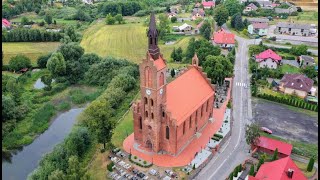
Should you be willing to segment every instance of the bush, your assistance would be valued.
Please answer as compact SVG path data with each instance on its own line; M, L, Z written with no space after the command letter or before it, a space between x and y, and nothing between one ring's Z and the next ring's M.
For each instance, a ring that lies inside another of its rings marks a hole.
M111 172L113 171L112 166L113 168L114 164L111 160L111 164L110 162L107 166L108 171Z
M41 68L46 68L47 61L48 61L51 56L52 53L48 53L50 54L40 56L39 58L38 56L37 63L38 67Z
M86 102L86 97L82 90L78 89L74 89L76 90L71 90L69 93L71 97L71 101L75 104L82 104Z
M9 71L10 69L9 65L2 65L2 71Z
M58 109L60 111L66 111L70 109L71 109L71 107L70 103L66 102L61 102L63 103L59 104Z
M9 66L10 70L17 71L18 71L24 68L30 68L31 66L31 60L27 57L24 55L23 55L20 54L16 56L11 58L9 62Z
M219 134L214 134L214 137L216 137L220 139L224 138L223 137L223 135Z

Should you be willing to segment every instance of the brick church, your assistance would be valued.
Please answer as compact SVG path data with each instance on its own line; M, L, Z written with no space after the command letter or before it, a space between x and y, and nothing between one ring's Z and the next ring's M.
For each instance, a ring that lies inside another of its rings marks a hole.
M199 61L196 55L192 58L192 64L182 73L170 83L166 83L166 76L167 68L166 61L163 57L158 46L158 31L156 28L155 14L151 14L149 28L147 35L148 37L148 50L145 58L139 66L140 76L140 82L141 100L137 100L132 106L133 110L134 124L134 140L138 147L157 153L164 153L172 155L178 155L192 140L197 138L212 118L212 113L214 98L214 88L210 80L203 71L199 65Z

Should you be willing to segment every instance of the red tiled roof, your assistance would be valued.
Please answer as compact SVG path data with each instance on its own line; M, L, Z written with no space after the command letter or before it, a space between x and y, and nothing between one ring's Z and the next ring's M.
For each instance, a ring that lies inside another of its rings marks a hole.
M219 31L215 32L214 31L213 38L214 42L218 44L235 44L235 35L231 33L226 32L224 29L220 29Z
M270 49L266 50L257 55L256 54L256 59L260 59L259 63L260 62L262 61L262 60L270 58L274 60L278 61L282 60L281 56L277 55L275 52Z
M248 180L258 180L258 179L252 176L248 176Z
M154 65L155 65L158 71L166 67L166 65L164 61L160 56L158 59L154 61Z
M2 25L7 26L5 27L10 27L11 23L7 20L8 19L2 18Z
M289 156L284 158L271 162L264 163L259 169L255 177L258 180L308 180L297 166L291 159ZM292 178L289 178L287 174L289 168L294 170Z
M177 125L181 124L185 119L189 116L214 94L214 90L204 77L202 75L200 71L195 68L197 67L192 67L176 79L167 85L166 104L167 110L171 113L171 117L177 120Z
M290 144L284 142L269 138L262 136L259 138L259 142L257 146L260 147L274 151L275 151L276 147L278 150L278 152L289 156L291 153L293 146Z
M252 25L254 29L267 29L268 28L268 24L266 23L253 23Z
M202 4L204 7L208 7L206 6L210 7L215 5L216 4L212 1L208 1L208 2L203 1Z
M302 74L285 74L281 80L280 82L285 84L283 86L287 88L293 88L291 89L301 90L307 92L309 92L311 89L314 83L315 82L311 79Z

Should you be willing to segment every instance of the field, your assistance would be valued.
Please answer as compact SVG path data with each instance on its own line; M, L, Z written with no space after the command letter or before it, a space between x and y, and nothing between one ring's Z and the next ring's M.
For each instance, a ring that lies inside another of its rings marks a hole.
M11 57L18 55L16 54L21 54L25 55L31 59L32 65L36 65L36 61L39 56L46 54L53 51L57 49L60 43L58 42L15 42L9 43L2 43L3 53L4 53L3 64L8 64Z
M143 22L137 23L131 23L119 25L107 25L103 22L98 22L87 29L84 33L83 38L80 45L84 48L86 53L95 53L103 57L108 56L112 56L116 57L125 58L134 62L137 63L141 62L142 58L145 58L147 50L147 39L146 35L147 27L143 26ZM187 36L177 41L174 45L168 45L160 44L160 49L163 54L165 59L169 61L171 52L175 48L181 47L184 51L187 48L189 40L191 39L191 36Z
M296 67L286 64L282 65L281 64L281 68L280 66L282 73L286 74L284 73L299 73L300 71L300 69Z
M277 22L287 22L291 20L292 20L297 23L307 23L314 24L318 25L318 13L315 11L305 11L303 12L299 12L298 16L290 16L286 19L275 19L274 21L270 21L269 25L277 24Z

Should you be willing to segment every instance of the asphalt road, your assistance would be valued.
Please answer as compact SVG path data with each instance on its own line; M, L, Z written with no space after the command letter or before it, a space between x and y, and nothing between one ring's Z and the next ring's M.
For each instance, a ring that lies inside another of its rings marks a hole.
M248 70L248 46L255 43L259 45L259 40L250 40L244 39L240 37L235 37L238 43L238 47L236 51L236 58L235 62L234 71L235 76L233 82L232 93L233 103L233 121L234 121L231 135L228 141L223 145L219 151L209 163L205 167L198 175L195 179L199 180L208 179L217 180L221 180L226 179L236 166L245 161L249 156L249 147L245 141L245 125L252 119L251 96L248 86L249 81ZM227 30L226 26L222 27Z

